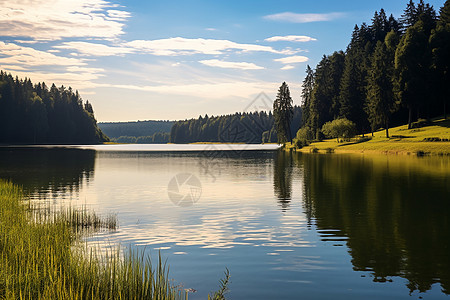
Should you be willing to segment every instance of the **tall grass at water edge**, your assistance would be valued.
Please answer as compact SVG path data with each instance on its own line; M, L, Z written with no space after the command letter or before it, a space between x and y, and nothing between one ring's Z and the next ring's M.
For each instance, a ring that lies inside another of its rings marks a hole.
M187 292L172 284L168 277L169 268L160 256L155 269L148 257L136 251L131 250L124 254L118 250L102 253L86 246L79 238L87 230L106 228L115 229L117 225L116 216L101 217L85 209L80 210L70 209L56 211L44 210L24 201L22 190L14 184L0 180L0 299L187 299ZM230 275L226 273L226 279L221 281L222 288L213 295L210 299L225 299L223 295Z

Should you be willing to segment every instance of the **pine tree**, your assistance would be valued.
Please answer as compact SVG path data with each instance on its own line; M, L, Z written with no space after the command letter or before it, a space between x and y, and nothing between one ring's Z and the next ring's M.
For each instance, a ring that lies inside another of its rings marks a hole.
M450 93L450 54L450 0L447 0L444 5L440 10L440 15L437 27L432 32L430 39L430 45L432 57L431 69L432 69L435 96L443 107L443 114L445 119L447 116L447 105L449 105Z
M395 108L395 104L393 94L392 78L393 74L393 55L390 55L384 42L378 41L374 52L371 69L369 73L368 80L367 106L366 107L371 125L372 125L372 129L379 125L385 126L386 131L386 137L389 138L389 123L391 114Z
M273 112L278 138L278 143L286 143L287 141L292 142L291 130L290 128L293 115L292 97L291 99L289 88L285 81L283 82L278 91L278 93L273 105Z
M405 108L409 110L408 122L408 128L411 128L413 109L418 111L421 103L425 98L427 87L429 67L428 39L424 31L423 24L420 20L413 26L409 27L405 34L401 39L395 54L395 70L396 74L395 87L397 97Z
M311 99L314 86L314 72L309 65L307 65L306 74L306 76L302 84L302 92L301 96L303 101L302 105L303 119L303 125L305 125L309 122L310 114L309 112L310 108Z
M367 70L370 64L370 56L371 40L372 36L368 27L363 23L359 29L356 25L352 35L352 39L347 50L344 69L341 82L339 98L340 104L340 110L339 117L349 119L355 123L359 133L363 133L368 127L367 115L365 111L367 76Z
M440 9L439 22L439 24L443 25L450 24L450 0L446 0L444 4Z

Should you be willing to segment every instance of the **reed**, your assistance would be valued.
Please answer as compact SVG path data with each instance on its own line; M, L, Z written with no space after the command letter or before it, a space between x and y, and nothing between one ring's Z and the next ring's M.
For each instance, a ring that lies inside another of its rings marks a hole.
M78 210L70 208L62 211L40 210L30 204L24 206L22 190L12 183L0 181L0 299L163 299L182 299L186 297L181 289L171 284L168 278L169 268L160 256L157 265L153 268L150 259L142 253L130 250L124 254L117 249L102 254L94 248L89 249L81 240L81 232L87 229L98 228L113 229L118 225L114 216L103 218L86 209Z

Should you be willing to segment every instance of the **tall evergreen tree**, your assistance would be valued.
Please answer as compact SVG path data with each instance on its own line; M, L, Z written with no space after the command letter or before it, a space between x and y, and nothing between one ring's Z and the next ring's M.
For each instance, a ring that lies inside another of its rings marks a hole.
M286 143L287 141L292 142L291 129L291 122L293 115L292 97L291 99L289 88L285 81L283 82L278 91L278 93L273 105L273 112L275 124L278 136L278 143Z
M408 128L411 128L413 110L417 110L419 116L420 101L426 96L426 94L429 70L429 65L428 40L423 27L423 22L419 21L414 25L409 27L405 34L401 39L395 54L395 61L396 77L395 84L397 97L401 102L409 111L408 122Z
M394 111L395 105L393 94L392 78L393 72L393 56L388 51L385 43L378 41L375 50L372 62L372 66L368 77L367 110L372 129L379 125L384 125L386 132L386 137L389 138L389 124L391 113Z
M450 0L447 0L444 5L440 10L440 14L438 23L436 29L432 31L430 38L430 44L432 59L431 67L433 76L433 87L434 95L439 102L439 105L442 105L444 118L447 118L447 109L450 99L450 47Z
M302 84L302 91L301 95L302 99L303 125L305 125L309 120L310 115L309 111L311 102L312 94L314 86L314 72L309 65L307 65L306 74L306 76Z
M441 7L439 15L439 22L441 25L450 24L450 0L446 0L443 6Z
M363 133L368 127L367 115L365 109L367 78L368 67L370 66L370 54L368 53L371 47L371 40L372 36L368 27L363 23L361 27L355 26L351 41L347 50L345 61L345 65L341 81L339 98L340 102L340 118L347 118L355 123L359 133Z

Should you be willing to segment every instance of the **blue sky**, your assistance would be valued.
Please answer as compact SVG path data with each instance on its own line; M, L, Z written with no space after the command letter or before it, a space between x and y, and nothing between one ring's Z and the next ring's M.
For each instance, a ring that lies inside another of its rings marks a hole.
M384 8L387 13L400 17L408 1L337 1L333 0L299 1L154 1L58 0L8 1L0 0L0 68L21 77L29 77L35 82L41 81L72 87L79 90L83 98L92 102L98 121L121 121L155 119L184 119L206 114L215 115L242 111L260 92L264 92L273 99L282 81L288 82L295 105L300 103L301 83L307 63L314 68L323 55L346 48L355 24L369 22L375 11ZM428 1L438 10L445 0Z

